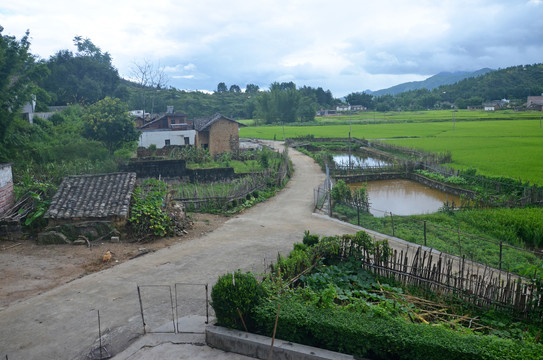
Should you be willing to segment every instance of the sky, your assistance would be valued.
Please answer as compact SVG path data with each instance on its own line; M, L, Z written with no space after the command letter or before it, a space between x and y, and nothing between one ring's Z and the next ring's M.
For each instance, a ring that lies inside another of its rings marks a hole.
M76 52L72 39L76 36L88 38L104 52L109 52L121 76L125 78L133 77L135 65L147 61L156 68L163 68L168 77L168 85L183 90L216 90L218 83L224 82L228 87L235 84L244 89L247 84L255 84L264 90L273 82L293 82L298 86L320 87L331 90L334 97L341 97L353 92L384 89L405 82L422 80L440 72L473 71L483 68L495 69L543 62L543 0L431 0L328 1L312 0L152 0L98 0L89 1L73 0L3 0L0 4L0 24L4 29L2 34L21 38L26 30L30 30L31 52L44 60L63 48Z

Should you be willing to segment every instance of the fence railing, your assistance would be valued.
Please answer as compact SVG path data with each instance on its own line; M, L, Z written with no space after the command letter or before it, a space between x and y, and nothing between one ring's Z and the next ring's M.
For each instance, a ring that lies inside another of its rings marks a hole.
M272 183L279 187L284 183L290 172L290 164L286 148L283 153L281 163L274 169L267 169L262 172L250 174L233 182L209 184L205 185L191 184L180 185L178 192L174 196L175 200L185 203L186 206L195 209L200 209L208 207L226 207L228 204L245 199L248 195L260 190L267 188Z
M477 306L499 308L512 311L518 316L526 317L531 316L541 317L543 313L543 290L536 285L518 276L467 260L463 257L456 257L423 247L411 247L407 246L402 250L386 248L376 242L370 246L364 246L361 252L360 262L362 267L376 275L393 278L407 285L424 286L443 295L453 295ZM343 241L339 256L346 257L352 251L353 245L348 241Z

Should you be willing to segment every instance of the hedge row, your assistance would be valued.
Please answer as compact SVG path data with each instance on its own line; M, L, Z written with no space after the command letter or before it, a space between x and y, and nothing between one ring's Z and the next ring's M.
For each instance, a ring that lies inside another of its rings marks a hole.
M328 309L309 307L291 298L282 298L276 338L363 357L378 359L441 360L445 359L480 360L539 360L543 358L543 345L523 343L493 336L481 336L453 331L442 326L409 323L401 319L392 318L384 314L369 312L361 313L338 308ZM259 331L271 337L277 310L277 301L261 302L252 312L254 323L259 324Z

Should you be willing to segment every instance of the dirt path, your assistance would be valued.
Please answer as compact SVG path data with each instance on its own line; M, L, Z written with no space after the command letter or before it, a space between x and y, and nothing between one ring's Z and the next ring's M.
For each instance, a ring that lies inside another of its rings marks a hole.
M198 238L187 240L100 272L83 277L36 296L11 305L0 312L0 358L6 355L15 359L66 359L79 358L88 353L97 336L96 310L100 311L102 329L110 329L112 349L118 351L131 339L142 335L141 320L136 288L138 284L214 283L219 275L239 269L245 270L262 271L265 265L276 259L278 252L285 254L291 250L293 243L300 242L305 230L322 235L353 233L357 230L349 225L323 219L312 215L313 188L324 179L324 175L311 158L292 150L290 154L296 171L288 185L277 196L246 211L228 220L219 228Z

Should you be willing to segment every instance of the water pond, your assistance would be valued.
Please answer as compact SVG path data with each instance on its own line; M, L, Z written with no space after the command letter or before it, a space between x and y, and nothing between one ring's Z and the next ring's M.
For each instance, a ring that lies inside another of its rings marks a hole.
M458 196L449 194L426 186L414 181L401 179L387 180L372 181L368 182L366 186L368 193L370 205L370 213L377 217L388 216L391 212L395 215L417 215L436 212L442 207L444 202L453 203L459 205L461 200ZM351 187L363 186L363 183L350 183Z
M385 161L375 158L369 157L365 157L359 154L351 154L350 159L351 166L354 168L367 167L380 167L387 166L392 165ZM333 154L333 160L337 166L345 167L349 167L349 154L341 153L343 154Z

